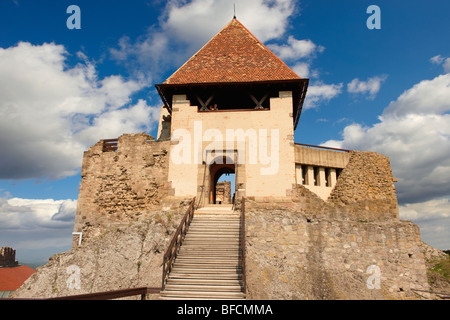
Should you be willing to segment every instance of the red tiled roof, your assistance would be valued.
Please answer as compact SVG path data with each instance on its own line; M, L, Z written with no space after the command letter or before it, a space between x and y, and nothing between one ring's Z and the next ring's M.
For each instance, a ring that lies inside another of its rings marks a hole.
M245 82L286 80L301 79L291 69L249 32L237 19L234 19L218 33L181 67L171 76L163 84L188 84L211 83L228 83Z
M35 273L35 270L27 266L23 265L24 266L10 267L0 268L0 291L14 291L18 289L31 275Z

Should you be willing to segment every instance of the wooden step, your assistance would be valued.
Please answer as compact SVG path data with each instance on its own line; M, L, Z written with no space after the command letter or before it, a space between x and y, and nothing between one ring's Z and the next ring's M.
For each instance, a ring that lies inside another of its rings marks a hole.
M242 300L240 299L245 299L245 294L240 292L212 292L208 291L204 292L200 291L166 291L168 292L163 291L161 294L161 299L165 300L174 299L182 299L180 300L189 299L214 300L237 299Z
M240 279L210 279L188 278L178 278L170 277L168 283L172 284L183 285L227 285L238 286L242 284L242 280L241 282Z
M240 215L231 210L231 206L225 207L218 207L214 206L196 210L193 219L181 244L180 249L168 276L165 289L161 294L161 298L166 300L173 299L246 299L242 291L242 270L240 258Z
M171 271L176 273L201 274L235 274L242 271L242 267L228 267L206 268L197 268L190 266L184 267L178 266L174 266Z
M205 292L205 291L212 292L241 292L242 288L240 285L203 285L181 284L175 284L167 283L164 291L168 292L169 291L187 291L192 292L196 291Z

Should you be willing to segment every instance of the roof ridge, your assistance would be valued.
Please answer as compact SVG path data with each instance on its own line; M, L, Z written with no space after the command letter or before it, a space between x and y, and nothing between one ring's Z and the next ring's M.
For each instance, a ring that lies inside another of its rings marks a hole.
M197 50L195 54L194 54L181 66L168 78L166 80L164 83L168 83L169 80L181 69L190 61L195 57L196 57L199 52L205 47L215 38L226 28L236 19L234 17L229 23L218 32L208 41L198 50Z
M302 79L256 37L237 19L235 17L206 43L165 81L164 84L212 83L247 82L270 81L282 80Z
M269 52L277 59L294 73L296 75L300 78L301 78L298 74L291 69L289 67L289 66L276 55L255 36L254 36L252 32L247 29L238 19L234 18L249 34L259 43Z

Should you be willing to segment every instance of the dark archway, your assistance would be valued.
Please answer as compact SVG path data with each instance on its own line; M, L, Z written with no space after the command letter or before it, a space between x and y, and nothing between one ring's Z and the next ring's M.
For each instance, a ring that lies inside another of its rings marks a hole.
M235 166L229 158L224 157L220 157L219 159L216 158L210 166L210 187L211 185L209 196L209 202L212 204L217 204L216 197L217 188L217 184L221 176L225 174L228 175L232 174L235 175ZM232 186L235 185L235 176L232 182ZM236 190L231 190L232 195Z

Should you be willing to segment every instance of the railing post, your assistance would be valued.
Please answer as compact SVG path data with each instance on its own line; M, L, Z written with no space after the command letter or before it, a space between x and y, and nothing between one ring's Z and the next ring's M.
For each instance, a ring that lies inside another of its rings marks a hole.
M240 216L241 224L241 249L240 247L241 255L241 263L242 273L243 291L245 295L246 293L246 267L245 263L246 257L246 248L245 221L245 199L246 198L242 197L241 208L241 218Z

